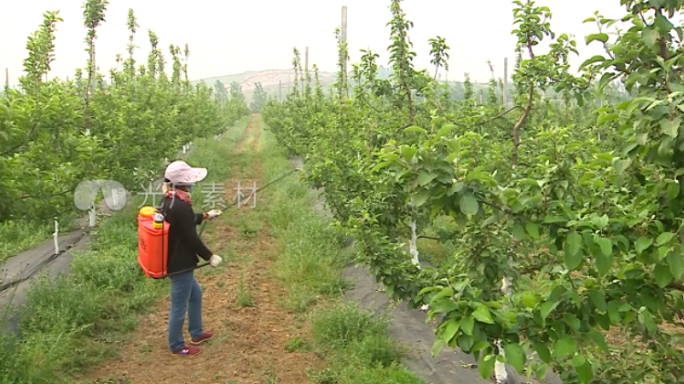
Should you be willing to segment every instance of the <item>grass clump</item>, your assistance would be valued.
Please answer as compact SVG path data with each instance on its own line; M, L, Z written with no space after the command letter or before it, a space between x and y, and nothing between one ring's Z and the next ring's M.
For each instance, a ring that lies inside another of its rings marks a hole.
M406 370L402 365L402 361L406 356L406 350L388 335L389 319L369 311L360 309L356 304L344 303L318 310L312 314L312 332L316 347L326 358L329 367L322 371L311 371L310 378L320 384L334 383L341 384L384 384L388 383L411 384L425 384L422 380Z

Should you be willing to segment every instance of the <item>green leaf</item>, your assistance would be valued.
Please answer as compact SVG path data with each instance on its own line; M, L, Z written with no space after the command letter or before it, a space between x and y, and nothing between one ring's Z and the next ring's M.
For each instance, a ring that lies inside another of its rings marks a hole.
M539 363L534 371L534 372L536 379L540 380L544 380L548 372L548 368L549 368L548 364L544 363Z
M606 342L605 337L602 333L597 330L593 328L589 330L588 335L598 346L602 351L602 352L607 353L609 352L609 347Z
M548 224L551 223L563 223L567 222L567 218L562 216L547 215L544 219L544 221L543 222Z
M602 253L596 256L596 268L599 275L603 277L604 276L609 272L612 266L613 259L612 256L606 256L606 255Z
M658 34L653 27L650 26L645 28L642 31L642 39L645 44L650 47L654 46L656 43L658 38Z
M491 314L488 308L482 305L481 305L477 307L473 313L473 316L477 321L488 324L494 324Z
M403 146L401 147L400 148L400 152L403 158L407 161L411 161L415 154L416 154L417 150L416 148L408 146Z
M506 362L515 368L522 375L526 360L526 354L523 348L519 344L515 343L508 343L510 344L505 344L503 348L505 353L506 358Z
M414 126L410 126L404 129L404 132L410 132L426 134L427 132L426 130L420 127L413 125Z
M605 215L599 216L594 216L592 219L592 224L598 229L602 229L606 227L609 223L609 219L607 215L603 214Z
M495 355L488 355L483 357L483 359L478 362L478 369L480 374L483 379L488 380L493 375L496 359Z
M656 13L656 16L654 24L655 26L662 35L666 34L670 32L674 27L673 23L669 20L661 13Z
M664 288L666 286L671 282L673 278L671 273L669 267L661 264L657 264L654 269L654 274L655 280L657 284L660 288Z
M651 334L653 334L657 331L657 327L656 324L647 308L643 307L642 307L639 312L638 317L639 322L644 325Z
M480 351L490 346L490 344L488 341L484 340L480 340L473 345L472 350L474 352Z
M474 339L475 341L474 336L461 334L458 338L457 340L457 344L459 348L460 348L466 353L470 354L471 349L474 344Z
M656 241L656 245L659 246L670 242L675 236L675 234L671 232L663 232L657 237Z
M462 191L465 185L464 184L464 183L459 181L459 182L454 183L449 189L447 193L448 196L450 196L454 194L454 193L458 193Z
M444 333L443 333L441 338L445 343L449 343L455 336L460 328L460 321L459 321L455 319L449 319L447 323L444 327Z
M608 308L608 306L603 293L595 289L591 289L587 291L586 292L589 297L595 306L595 307L601 311L606 311Z
M464 316L461 320L460 327L461 325L461 329L467 336L472 336L474 327L474 317L470 315L466 316Z
M482 223L481 228L484 228L490 225L498 220L499 218L500 217L495 214L489 217Z
M573 270L577 268L581 265L582 261L582 254L580 251L582 243L582 239L580 235L575 232L570 232L566 238L565 243L564 249L565 253L565 262L566 266L569 270Z
M429 173L421 170L419 173L418 178L417 180L419 185L422 187L433 181L438 175L433 173Z
M437 315L442 314L446 314L455 311L459 309L457 304L452 300L438 300L430 304L430 313Z
M387 161L385 162L381 162L374 166L372 169L373 172L377 171L386 167L392 164L392 162L391 161Z
M579 378L582 383L587 383L591 382L594 377L594 373L593 372L591 363L589 361L585 361L581 366L577 367L576 366L576 371Z
M608 34L604 33L593 33L595 34L590 34L585 37L586 44L589 44L594 41L600 41L601 43L605 43L607 42L609 38Z
M515 223L512 229L512 233L515 238L520 241L523 241L526 237L525 230L523 226L519 223Z
M600 125L603 124L607 123L607 122L619 119L620 117L621 116L616 113L609 113L604 115L600 115L596 120L596 124ZM599 57L600 57L602 62L604 60L603 56L598 56ZM592 59L596 57L595 55Z
M658 247L658 255L660 259L661 259L665 258L668 254L672 252L673 248L672 246L665 245L661 245L663 246Z
M555 344L555 353L557 358L562 358L567 357L575 353L577 346L577 341L574 337L565 336L558 339Z
M604 56L600 55L595 55L590 58L586 60L581 64L579 68L582 69L588 66L589 65L605 61L606 60ZM608 115L601 115L603 116L599 116L598 120L599 120L598 124L603 124L603 122L601 122L602 117L606 116ZM619 115L615 114L616 118Z
M479 204L477 200L474 195L470 192L465 192L461 197L459 201L459 205L461 212L467 215L474 215L478 213L479 209Z
M534 343L533 348L541 360L546 363L551 363L551 355L550 351L546 345L542 343Z
M526 291L522 293L521 297L521 301L525 307L529 308L533 308L536 307L537 303L536 297L535 297L534 293L533 293L529 291Z
M527 232L532 239L538 239L539 237L539 229L537 225L533 223L527 223L525 226Z
M563 315L563 318L566 324L572 328L573 330L577 331L579 330L581 326L581 322L579 318L578 318L572 314L568 313L567 313Z
M586 361L585 357L581 355L575 355L571 360L571 365L576 368L583 365Z
M616 75L609 72L605 72L601 77L598 84L598 89L603 90L606 86L608 84L616 77Z
M635 245L635 249L638 254L642 254L644 250L648 249L653 243L653 239L651 238L646 237L642 236L636 241Z
M593 239L599 246L601 250L600 254L596 255L596 265L597 271L601 276L605 276L609 272L612 265L613 260L612 243L609 239L597 236Z
M436 357L443 349L447 344L443 340L439 339L436 339L433 344L431 352L433 357Z
M660 121L661 132L669 137L676 138L679 132L679 128L682 121L681 117L678 117L672 120L666 120L664 119Z
M613 300L608 303L608 314L610 321L611 325L615 325L619 324L622 319L621 315L619 310L621 306L621 302L617 300Z
M557 301L547 301L542 304L540 308L540 314L543 319L546 319L551 312L558 306L559 302Z
M615 169L617 174L623 174L627 168L631 165L631 159L621 159L616 161L613 165L614 169Z
M607 238L596 236L593 240L598 244L600 248L602 253L606 256L611 256L613 255L612 246L613 245L611 240Z
M453 131L453 130L457 128L457 126L453 124L449 123L442 126L436 134L437 139L438 138L446 135Z
M677 280L681 279L684 272L684 259L681 254L675 253L669 253L666 259L669 266L671 275L672 275L673 279Z
M413 202L415 207L419 207L423 205L429 199L430 195L430 191L428 190L420 190L413 198Z
M447 300L451 301L451 298L454 294L454 289L450 286L444 286L446 287L442 287L440 291L430 299L430 304L436 303L436 302L446 298Z
M680 192L680 188L679 184L675 182L672 182L667 185L667 195L670 200L672 200L676 199Z

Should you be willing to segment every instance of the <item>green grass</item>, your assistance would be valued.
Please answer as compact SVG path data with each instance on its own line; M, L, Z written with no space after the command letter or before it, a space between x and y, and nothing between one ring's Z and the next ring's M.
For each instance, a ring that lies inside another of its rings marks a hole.
M53 221L39 222L15 221L11 221L0 222L0 254L0 262L5 260L31 248L36 245L52 237L54 230L54 225ZM73 217L62 217L60 224L60 233L65 233L74 228L75 224Z
M244 285L244 280L241 276L238 282L238 290L237 305L240 307L255 307L255 301L253 296L249 288Z
M348 303L315 311L312 315L314 341L317 349L328 358L329 366L325 370L311 371L309 375L317 384L423 384L423 381L402 366L401 361L406 355L405 349L388 336L389 319L361 309L355 304Z
M128 206L100 223L95 240L88 251L75 255L70 273L57 278L54 283L44 277L37 279L30 289L28 302L22 313L20 327L22 338L18 340L8 335L0 336L5 348L0 349L0 384L75 383L74 377L115 354L115 344L125 340L126 334L135 328L138 315L150 309L153 302L162 295L168 293L168 281L149 279L143 275L137 263L137 223L135 219L139 207L144 199L140 197ZM197 140L196 144L187 157L189 164L209 168L209 175L205 183L224 179L229 174L230 166L225 160L227 150L233 145L234 138L244 132L247 117L229 131L221 141L210 140ZM203 199L200 193L193 202L198 211Z
M310 323L310 340L292 339L283 347L287 350L310 349L324 356L327 363L326 369L308 372L315 384L423 384L421 380L402 366L402 360L405 356L405 349L388 336L389 319L359 308L357 304L343 302L341 295L347 286L341 275L342 270L352 259L351 251L343 249L344 237L337 232L330 221L314 210L315 196L295 174L284 179L271 187L268 200L267 218L280 247L273 269L275 274L283 283L288 294L284 305ZM262 150L259 155L266 173L266 180L272 180L293 168L262 123Z

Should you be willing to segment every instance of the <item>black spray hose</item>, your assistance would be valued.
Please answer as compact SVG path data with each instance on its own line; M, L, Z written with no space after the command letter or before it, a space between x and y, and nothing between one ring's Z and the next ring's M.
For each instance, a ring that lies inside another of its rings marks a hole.
M257 188L255 192L264 190L271 185L300 170L298 167L282 175L271 181L261 188ZM180 274L204 267L210 265L209 261L194 267L171 273L166 274L164 277L168 277ZM200 238L207 223L206 219L202 224L199 233ZM240 201L233 203L229 204L222 212L240 203Z

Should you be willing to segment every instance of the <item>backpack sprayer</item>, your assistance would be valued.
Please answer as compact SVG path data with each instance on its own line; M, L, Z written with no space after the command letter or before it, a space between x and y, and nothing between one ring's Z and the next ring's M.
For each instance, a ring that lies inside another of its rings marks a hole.
M170 228L170 223L166 221L161 204L158 208L147 206L141 208L138 215L138 243L139 247L138 262L139 265L147 277L154 279L160 279L187 272L210 265L211 264L207 262L194 267L171 273L167 273L168 253L168 235ZM278 177L257 190L260 191L301 169L297 168ZM199 236L201 236L208 221L204 221L199 232ZM239 201L227 206L222 212L238 204ZM177 249L179 244L176 244L174 251Z

